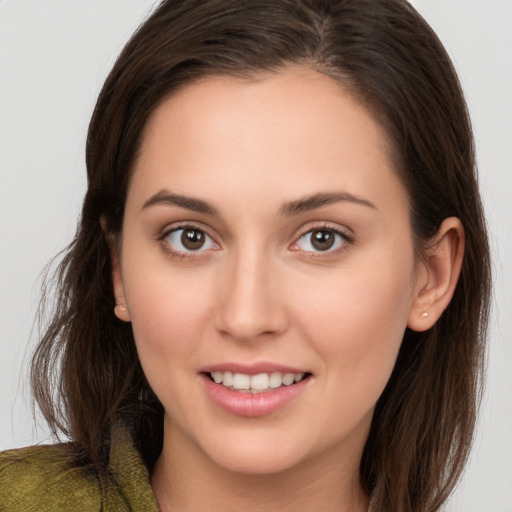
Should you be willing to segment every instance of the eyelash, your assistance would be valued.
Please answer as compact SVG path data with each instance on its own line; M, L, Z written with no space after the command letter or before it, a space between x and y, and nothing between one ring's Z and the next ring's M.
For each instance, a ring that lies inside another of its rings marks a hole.
M295 242L289 247L290 250L300 252L301 248L294 248L309 235L311 235L316 232L325 232L333 234L338 238L338 246L333 249L329 248L324 251L320 250L314 251L301 251L313 258L333 256L347 249L347 245L354 244L354 238L345 232L326 223L323 223L319 225L311 226L307 231L303 231L295 238ZM201 253L212 249L211 247L201 250L202 246L197 250L176 250L169 241L165 241L172 235L182 231L193 231L203 233L214 247L213 250L217 250L220 246L208 232L202 227L191 224L180 224L165 231L158 239L162 244L163 249L173 257L181 260L198 257Z
M215 245L215 251L220 245L216 243L213 237L209 235L205 229L196 225L190 224L182 224L174 226L170 229L166 230L162 235L158 237L158 241L160 241L164 250L173 257L180 260L197 257L198 253L205 252L200 250L195 251L193 250L185 250L183 251L174 249L170 242L166 241L171 235L179 232L180 231L193 231L204 234L210 242Z
M311 257L325 257L335 255L347 248L347 244L353 243L353 239L344 232L338 229L328 226L317 226L303 233L294 243L291 248L292 250L301 251L300 247L296 248L300 242L306 240L309 245L313 247L314 241L312 238L313 234L318 233L326 233L334 236L334 240L331 247L328 247L324 250L319 249L315 250L303 250L303 252L308 254Z

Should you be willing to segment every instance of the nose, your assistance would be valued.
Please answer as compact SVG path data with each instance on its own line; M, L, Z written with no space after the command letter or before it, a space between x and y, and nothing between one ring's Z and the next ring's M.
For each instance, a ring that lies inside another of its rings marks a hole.
M246 342L267 337L274 337L286 331L288 324L288 318L284 304L284 295L280 285L279 272L277 268L273 268L267 259L262 256L253 255L245 257L240 256L237 260L226 266L225 272L219 273L219 281L215 322L216 329L224 335L236 340Z

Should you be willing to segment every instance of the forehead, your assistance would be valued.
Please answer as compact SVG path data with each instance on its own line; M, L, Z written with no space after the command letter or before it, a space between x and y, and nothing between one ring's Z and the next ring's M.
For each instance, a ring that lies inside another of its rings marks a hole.
M281 190L285 194L301 196L310 193L312 189L348 188L358 196L372 180L382 189L382 182L393 180L394 193L403 194L391 161L387 135L368 109L356 100L333 79L307 68L291 68L247 79L219 76L206 78L187 86L170 96L158 106L147 121L131 187L146 197L165 187L184 194L192 182L196 193L209 195L213 184L225 186L227 198L234 190L241 194L258 191Z

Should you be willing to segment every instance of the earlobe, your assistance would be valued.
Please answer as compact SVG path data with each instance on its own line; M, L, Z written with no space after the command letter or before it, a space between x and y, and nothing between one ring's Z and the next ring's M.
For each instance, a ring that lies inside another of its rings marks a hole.
M120 266L120 260L117 248L111 248L112 279L114 295L115 296L116 304L114 311L115 315L121 320L127 322L131 321L126 301Z
M462 265L464 250L464 229L459 219L451 217L444 220L427 252L424 262L425 270L419 278L408 320L408 328L419 332L427 330L434 325L448 305L451 300L459 278Z
M113 290L116 303L114 310L114 314L121 320L127 322L131 321L126 301L123 282L121 272L119 252L116 242L106 229L106 220L102 215L100 222L110 250L111 271Z
M130 322L130 317L126 304L122 303L116 303L114 310L116 317L123 321L128 322Z
M116 303L114 310L115 315L121 320L125 322L130 322L131 320L126 301L122 279L118 255L111 250L112 272L112 281Z

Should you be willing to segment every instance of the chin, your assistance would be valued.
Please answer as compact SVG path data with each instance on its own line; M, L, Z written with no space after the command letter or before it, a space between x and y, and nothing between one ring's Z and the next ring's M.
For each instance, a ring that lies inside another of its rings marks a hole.
M229 441L216 439L211 443L204 443L203 450L205 454L213 463L229 472L250 475L268 475L286 472L298 467L304 463L305 459L315 455L307 451L307 442L301 443L294 442L293 434L287 435L284 440L282 435L265 431L261 432L255 432L248 429L243 432L228 436ZM315 451L312 446L311 452Z
M251 450L244 451L239 450L232 454L224 453L218 457L212 458L219 466L230 472L240 474L256 476L258 475L263 476L287 472L300 465L301 461L297 456L293 457L287 454L273 450L273 452L264 452L260 451L257 453ZM228 451L232 452L232 448Z

